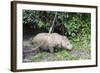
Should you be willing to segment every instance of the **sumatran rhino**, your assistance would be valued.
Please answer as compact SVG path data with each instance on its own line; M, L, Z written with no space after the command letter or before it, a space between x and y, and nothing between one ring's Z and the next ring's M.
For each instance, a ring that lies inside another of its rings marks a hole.
M55 52L54 51L54 49L55 47L60 48L64 48L70 50L72 49L72 45L68 39L64 36L61 35L57 33L41 33L37 34L33 39L32 37L32 43L35 48L36 49L40 49L47 50L47 48L50 52L51 53Z

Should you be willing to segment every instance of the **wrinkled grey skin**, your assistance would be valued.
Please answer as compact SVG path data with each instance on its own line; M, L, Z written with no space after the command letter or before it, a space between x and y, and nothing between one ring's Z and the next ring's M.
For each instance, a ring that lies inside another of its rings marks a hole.
M46 50L48 49L50 52L51 53L55 52L54 51L55 46L56 47L61 48L62 47L66 49L71 50L72 49L72 45L68 39L64 36L61 35L57 33L41 33L37 34L32 40L32 43L35 48L35 49L39 49L40 48Z

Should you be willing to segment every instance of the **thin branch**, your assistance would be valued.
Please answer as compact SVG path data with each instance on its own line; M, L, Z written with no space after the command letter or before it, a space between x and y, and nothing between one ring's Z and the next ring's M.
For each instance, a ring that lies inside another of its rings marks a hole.
M55 16L53 20L52 25L49 30L49 33L51 33L53 28L54 24L57 14L57 13L56 11Z

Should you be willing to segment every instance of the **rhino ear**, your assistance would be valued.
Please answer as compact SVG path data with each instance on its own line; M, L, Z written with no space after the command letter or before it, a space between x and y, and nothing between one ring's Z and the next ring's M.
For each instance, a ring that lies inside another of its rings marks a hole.
M68 38L65 36L63 36L65 40L66 39L68 42Z

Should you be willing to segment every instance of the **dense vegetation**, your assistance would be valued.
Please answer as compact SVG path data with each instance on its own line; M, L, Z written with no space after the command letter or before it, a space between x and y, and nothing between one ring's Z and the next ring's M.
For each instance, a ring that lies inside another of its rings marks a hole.
M54 22L54 25L52 30L52 34L53 32L59 33L59 34L64 35L71 41L72 44L73 44L73 48L77 50L78 49L78 50L86 50L86 53L88 51L90 52L90 48L91 46L90 45L92 44L90 42L91 42L91 14L90 13L74 13L74 12L57 12L56 18ZM34 10L23 10L23 37L25 37L25 36L35 36L37 33L40 33L40 32L49 32L50 27L51 27L54 19L54 17L56 12L53 11L34 11ZM69 51L65 52L65 50L62 51L60 52L60 51L55 53L55 56L57 58L57 60L61 58L61 56L64 57L62 60L65 58L64 56L66 56L69 57L69 59L74 59L75 60L75 59L81 59L77 57L73 57ZM38 54L38 55L36 55L36 58L38 58L39 59L40 56L42 56L45 53L45 56L47 53L44 52L44 53ZM36 61L35 56L32 57L32 60L34 61L34 58ZM64 56L62 56L62 52L63 52L63 54ZM90 53L88 53L86 54L87 57L87 54L90 54ZM57 58L58 56L60 56L59 58ZM23 38L26 39L26 38ZM66 55L66 54L68 54ZM89 57L90 58L90 57ZM87 58L86 59L87 59Z

